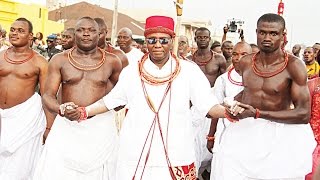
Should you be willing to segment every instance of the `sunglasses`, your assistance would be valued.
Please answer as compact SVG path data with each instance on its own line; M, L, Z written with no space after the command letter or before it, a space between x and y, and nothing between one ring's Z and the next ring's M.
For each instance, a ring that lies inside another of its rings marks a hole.
M182 45L180 46L185 45L188 43L184 41L180 41L179 43L178 41L178 45Z
M147 38L146 41L148 44L155 44L159 41L160 44L165 45L163 44L168 44L171 39L172 38Z

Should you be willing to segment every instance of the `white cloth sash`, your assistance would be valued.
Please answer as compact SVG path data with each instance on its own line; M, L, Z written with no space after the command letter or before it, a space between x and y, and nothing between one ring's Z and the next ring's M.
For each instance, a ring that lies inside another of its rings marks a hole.
M59 153L58 156L62 156L65 167L71 169L84 173L85 173L100 167L109 160L113 158L114 152L118 144L118 138L114 118L115 111L109 111L109 112L98 115L79 123L76 121L71 121L58 115L52 127L45 145L44 153L46 153L46 156L50 156L50 153Z
M44 131L46 124L46 120L44 112L42 107L41 98L39 94L35 93L34 95L24 102L11 108L7 109L0 109L1 116L0 137L0 154L5 153L14 153L18 148L29 140L36 136Z
M278 123L262 119L247 118L235 123L231 123L227 128L225 132L222 136L222 140L220 146L217 156L222 156L232 161L233 167L229 167L248 177L265 179L280 178L301 177L311 171L312 159L312 153L316 144L314 139L312 130L309 124L288 124Z

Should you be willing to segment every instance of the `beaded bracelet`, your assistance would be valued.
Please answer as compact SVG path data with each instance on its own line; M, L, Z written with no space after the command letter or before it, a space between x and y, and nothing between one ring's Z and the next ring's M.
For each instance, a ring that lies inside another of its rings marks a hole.
M254 119L256 119L260 117L260 111L257 107L256 109L256 113L254 117Z
M88 117L87 111L86 111L85 107L80 107L76 108L80 111L80 116L78 120L78 122L86 120Z
M240 121L237 119L233 118L228 115L226 111L224 113L225 118L229 120L230 122L234 123Z
M216 137L207 135L206 138L208 141L214 141L216 139L214 138Z

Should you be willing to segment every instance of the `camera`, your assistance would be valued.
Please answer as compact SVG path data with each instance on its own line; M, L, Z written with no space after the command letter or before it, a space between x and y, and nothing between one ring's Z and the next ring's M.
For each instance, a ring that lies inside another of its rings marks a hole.
M243 28L240 27L244 24L244 20L243 22L242 20L233 18L234 19L229 19L227 25L228 23L228 31L231 32L237 32L237 30L240 34L239 30ZM239 25L239 29L238 27Z
M229 25L229 30L227 31L232 32L236 32L237 30L237 26L235 21L231 21Z

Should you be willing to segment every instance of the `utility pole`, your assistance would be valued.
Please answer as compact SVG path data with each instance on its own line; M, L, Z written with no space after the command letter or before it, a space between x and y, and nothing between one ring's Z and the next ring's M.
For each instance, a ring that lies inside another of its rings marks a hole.
M118 12L118 0L115 0L114 5L113 18L111 34L111 41L112 45L115 45L116 39L117 28Z
M174 54L178 56L178 40L180 35L181 19L183 7L183 0L176 0L175 2L174 0L175 7L176 5L177 20L175 28L175 31L176 37L174 42L173 53Z

